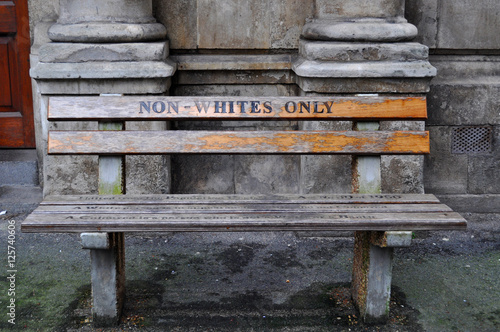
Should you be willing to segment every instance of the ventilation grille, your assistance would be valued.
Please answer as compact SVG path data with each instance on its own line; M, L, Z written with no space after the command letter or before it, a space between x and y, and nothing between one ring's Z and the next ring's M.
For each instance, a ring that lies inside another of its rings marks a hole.
M491 152L492 140L492 127L484 127L474 126L472 127L465 127L453 128L452 143L452 153L459 154L487 153Z

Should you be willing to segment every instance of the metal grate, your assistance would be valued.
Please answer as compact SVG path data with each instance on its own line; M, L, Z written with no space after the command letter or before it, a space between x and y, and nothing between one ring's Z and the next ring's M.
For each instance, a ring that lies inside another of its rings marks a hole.
M470 126L472 127L465 127L453 128L452 141L452 153L460 154L477 153L486 153L491 152L492 140L492 128L490 127Z

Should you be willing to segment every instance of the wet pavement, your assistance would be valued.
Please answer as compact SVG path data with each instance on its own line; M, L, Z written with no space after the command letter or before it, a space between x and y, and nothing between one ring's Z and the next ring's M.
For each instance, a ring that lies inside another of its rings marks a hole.
M395 249L390 320L386 325L367 326L360 321L350 299L349 290L351 275L353 240L349 233L296 233L291 232L251 233L191 233L137 234L126 237L127 298L122 321L117 328L93 329L91 319L90 266L88 251L81 249L78 234L26 234L20 232L20 224L33 204L23 203L22 208L11 202L0 207L0 234L0 254L4 262L0 277L0 330L47 331L362 331L500 331L500 214L465 214L470 226L466 232L416 232L412 247ZM8 295L12 285L8 263L9 222L15 225L15 296ZM8 322L10 298L15 298L15 325Z

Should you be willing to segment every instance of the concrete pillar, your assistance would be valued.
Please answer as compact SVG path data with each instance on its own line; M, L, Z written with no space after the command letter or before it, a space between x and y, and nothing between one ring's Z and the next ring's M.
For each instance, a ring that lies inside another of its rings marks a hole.
M407 95L426 93L429 89L430 80L437 72L428 61L428 47L410 41L417 35L417 29L403 18L405 0L376 0L372 1L352 0L315 0L315 17L304 26L299 44L299 57L293 64L293 69L297 76L297 83L305 95L326 94L399 93ZM305 193L314 192L345 192L351 189L351 162L349 156L322 156L318 158L301 157L301 191ZM382 156L383 189L387 191L423 193L423 158L419 156ZM300 125L304 129L316 129L349 130L347 123L308 122ZM384 128L417 129L423 126L422 122L403 123L385 122L381 124ZM317 169L327 170L324 177L317 179L311 171Z
M412 235L412 231L394 231L392 232L355 232L355 238L352 280L351 290L353 299L360 313L361 318L367 323L383 323L387 321L389 314L389 310L391 291L393 247L408 247L411 243Z
M417 36L417 28L404 19L405 0L316 0L315 17L304 26L299 44L299 56L292 66L297 76L297 82L304 94L336 94L353 95L390 93L405 96L427 93L430 81L437 71L428 63L428 47L410 41ZM411 232L356 232L352 288L353 298L360 311L361 317L367 322L383 322L388 319L392 268L393 246L408 245L411 240ZM423 192L423 159L419 156L406 156L376 157L367 156L352 159L352 192L372 194L383 192ZM399 122L385 122L379 123L353 123L352 128L359 130L376 130L380 128L389 130L422 129L423 121ZM313 162L303 158L302 169L314 168ZM339 168L338 160L332 161L332 168ZM336 128L337 124L328 124L332 128ZM410 182L404 175L411 175ZM312 122L306 126L318 126Z
M389 314L390 292L392 276L392 266L393 248L381 248L371 244L370 239L372 232L355 232L355 241L353 267L353 275L351 288L353 299L357 307L364 322L369 323L384 323L387 319Z
M175 70L175 66L167 60L168 54L168 42L166 38L166 28L152 17L152 7L151 0L137 0L133 1L119 0L60 0L60 15L58 21L48 29L48 36L52 42L41 46L39 52L39 63L34 66L31 73L39 85L42 94L87 94L120 93L127 94L166 93L170 84L170 78Z
M124 233L81 233L82 245L84 249L90 249L91 265L91 279L93 303L92 308L93 323L95 327L113 326L119 323L125 297L125 260Z
M136 0L132 1L118 0L60 0L60 13L58 21L49 30L49 36L51 40L61 42L131 42L161 40L165 38L166 28L161 24L156 22L152 15L152 0Z

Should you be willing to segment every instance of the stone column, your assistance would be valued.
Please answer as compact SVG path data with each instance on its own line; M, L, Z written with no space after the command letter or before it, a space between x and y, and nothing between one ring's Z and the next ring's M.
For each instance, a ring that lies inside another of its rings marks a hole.
M316 0L315 17L304 26L299 45L299 57L292 66L297 76L297 82L304 94L338 94L349 95L398 94L402 96L421 95L429 91L429 84L436 71L428 61L428 47L410 41L417 36L417 29L403 18L405 0ZM392 263L392 246L408 245L412 233L357 232L355 238L355 255L353 265L353 297L364 320L368 322L385 321L388 317ZM423 193L423 157L419 156L354 157L352 161L331 158L329 167L326 159L315 163L303 157L301 168L305 170L313 168L334 169L338 176L352 180L352 189L343 184L342 190L363 193L394 192L403 193ZM424 125L423 121L385 121L375 125L382 130L421 130ZM310 122L304 125L310 128L324 128L345 129L334 123L330 124ZM370 177L379 179L375 185L361 181L364 174L374 173L379 175ZM310 174L304 171L302 184L319 183L325 179L322 172L322 179L303 179ZM351 129L373 124L353 123ZM389 240L403 236L403 241ZM333 186L338 187L338 181Z
M46 119L48 96L124 94L167 94L176 66L167 59L169 49L164 26L156 22L152 15L152 0L60 0L60 15L58 21L47 30L50 41L39 48L39 62L34 64L31 72L40 93L40 114L41 122L38 127L39 142L46 142L48 126ZM91 233L82 235L83 248L90 249L93 299L93 319L96 326L114 325L119 322L125 294L124 243L124 233ZM109 164L110 157L99 158L95 156L80 157L64 156L48 156L44 150L43 167L44 194L115 194L116 190L110 190L110 186L103 186L103 176L99 179L98 168ZM163 193L169 191L169 160L161 156L134 156L126 159L125 166L126 174L125 185L119 193ZM82 124L68 123L49 124L56 128L102 130L95 121ZM127 122L127 129L156 130L166 130L168 124L159 122L149 125L138 122ZM118 177L122 175L122 161L119 157L113 164ZM122 123L114 123L117 127L122 127ZM45 150L47 144L41 144Z
M314 19L305 24L299 44L299 58L293 63L293 69L297 76L297 82L304 94L347 94L380 93L420 94L428 92L430 79L437 73L428 61L428 47L411 41L417 34L417 29L403 18L405 0L316 0L316 10ZM350 158L342 156L323 156L319 158L303 157L301 165L302 172L301 185L302 192L345 192L350 186ZM423 164L422 157L384 157L382 159L382 174L396 171L400 176L383 177L382 188L404 192L423 192L423 177L420 169ZM324 129L347 130L348 123L329 123L309 122L302 125L303 129ZM421 129L423 122L401 123L387 122L382 124L382 129L398 126L409 129ZM315 169L322 169L324 176L320 179L315 178ZM325 186L325 178L331 185ZM403 164L408 166L399 168ZM391 172L386 171L392 167Z
M303 91L327 93L424 93L428 91L430 79L437 73L428 61L428 48L421 44L409 42L417 36L417 29L403 18L405 0L375 0L371 1L355 0L316 0L316 17L304 26L299 48L300 59L295 63L293 68L298 77L298 82Z
M39 48L39 62L32 65L31 75L35 80L40 94L40 107L41 123L37 127L38 142L45 142L47 135L48 125L45 120L47 108L46 101L49 95L149 94L167 94L176 65L168 59L169 47L166 38L166 28L152 17L152 0L107 0L60 0L60 18L47 30L50 41ZM44 194L64 194L97 193L97 157L48 157L43 151L43 166ZM127 159L127 173L130 184L127 188L128 193L149 191L153 193L168 192L169 188L168 162L159 156L153 161L140 156ZM157 123L147 127L141 123L131 122L126 124L129 129L166 129L166 123ZM71 123L60 123L58 128L97 129L97 122L90 122L79 127Z

